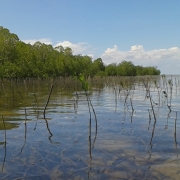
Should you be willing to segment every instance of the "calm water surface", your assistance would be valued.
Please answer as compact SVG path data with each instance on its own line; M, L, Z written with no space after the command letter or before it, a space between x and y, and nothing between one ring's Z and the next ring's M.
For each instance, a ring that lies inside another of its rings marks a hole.
M47 108L45 119L43 115L43 110L48 98L50 87L49 85L43 92L26 87L28 91L24 93L20 90L12 91L20 98L15 100L15 104L21 104L17 107L9 108L7 102L13 103L13 96L10 96L10 92L5 93L6 89L5 82L1 88L1 97L5 103L1 103L0 138L0 179L23 179L27 180L34 179L95 179L133 179L168 179L180 180L180 94L180 90L178 78L173 77L169 77L173 82L172 92L169 84L167 80L157 79L158 89L153 82L148 84L150 91L148 95L144 84L135 82L130 88L115 84L111 86L107 84L100 88L94 88L89 96L96 115L90 105L90 115L87 99L83 91L66 92L62 90L54 89ZM5 121L6 131L3 129L3 119Z

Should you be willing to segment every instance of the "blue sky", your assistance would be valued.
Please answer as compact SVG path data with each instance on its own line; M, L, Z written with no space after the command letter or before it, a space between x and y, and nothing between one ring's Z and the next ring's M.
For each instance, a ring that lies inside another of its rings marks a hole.
M119 63L123 60L132 61L135 65L152 66L156 66L160 69L162 73L169 74L180 74L180 0L153 0L149 1L145 0L15 0L0 0L0 25L8 29L13 33L17 34L21 41L33 44L36 41L40 41L51 44L54 46L61 45L65 47L71 47L75 54L79 54L92 56L94 60L100 56L105 64L114 63L114 62Z

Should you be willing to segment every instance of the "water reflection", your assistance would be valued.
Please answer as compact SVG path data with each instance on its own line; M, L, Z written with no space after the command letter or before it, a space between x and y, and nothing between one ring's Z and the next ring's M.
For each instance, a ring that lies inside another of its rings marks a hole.
M6 146L7 142L6 133L6 126L5 121L3 115L2 118L4 130L4 157L2 167L2 173L4 169L4 166L6 158Z
M54 81L52 91L52 80L48 81L44 84L39 81L23 81L22 89L14 83L13 86L13 99L8 99L11 95L7 84L3 84L7 97L4 100L11 103L4 106L4 102L0 104L2 109L7 107L16 109L14 115L6 113L4 117L6 129L1 121L0 124L0 164L1 168L0 179L92 179L179 179L180 175L179 171L180 167L179 150L180 124L178 115L180 100L180 88L176 80L176 87L166 84L166 80L157 77L155 86L153 77L147 84L146 80L138 82L138 79L133 79L133 85L129 86L123 84L124 88L122 86L122 79L110 79L105 81L105 86L97 86L92 92L87 95L78 88L72 91L64 91L65 82ZM163 94L165 89L168 99L168 103ZM4 128L7 130L5 138ZM4 138L7 142L5 146L4 142ZM43 108L46 107L45 114ZM168 128L164 129L165 124Z
M177 121L177 113L176 111L176 116L174 126L175 126L174 129L174 137L175 145L175 149L178 150L177 137L177 129L176 125ZM178 155L177 153L177 157L178 159Z
M21 149L19 154L18 154L19 156L22 152L26 143L27 129L27 116L26 107L25 110L25 118L24 127L25 125L24 130L24 143Z
M49 137L48 138L51 143L52 141L51 139L53 135L49 127L48 120L45 118L44 118L48 132L49 132Z
M16 123L5 122L6 126L6 130L10 130L14 128L18 128L20 126L18 125L20 124ZM0 130L4 130L4 126L2 122L0 120Z
M4 167L6 159L6 143L4 143L4 156L2 166L2 171L1 169L2 173L4 171Z

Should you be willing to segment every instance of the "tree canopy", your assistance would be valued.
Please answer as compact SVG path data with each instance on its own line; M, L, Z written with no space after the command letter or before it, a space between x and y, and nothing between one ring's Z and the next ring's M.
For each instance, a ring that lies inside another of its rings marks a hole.
M94 62L91 57L84 55L73 55L73 51L70 47L65 48L61 46L55 47L39 42L37 42L33 45L25 43L19 40L18 36L7 29L0 26L0 78L13 78L36 77L40 77L44 78L47 77L70 76L76 76L82 74L85 76L122 76L150 75L159 75L161 71L154 67L148 67L136 66L130 61L125 61L125 60L118 64L110 64L106 66L101 58L97 58Z

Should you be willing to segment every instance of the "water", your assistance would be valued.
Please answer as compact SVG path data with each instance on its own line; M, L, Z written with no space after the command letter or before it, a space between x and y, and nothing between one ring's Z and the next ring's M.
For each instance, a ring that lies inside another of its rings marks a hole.
M7 99L3 94L3 87L1 90L1 96L5 100L1 103L0 140L0 179L59 179L155 179L180 179L180 152L179 148L180 126L180 89L177 79L172 76L173 84L172 94L170 91L170 86L163 85L163 81L167 82L168 78L165 80L158 78L160 96L154 84L149 82L150 92L151 98L146 96L146 89L143 83L138 81L134 82L131 88L121 86L117 83L105 85L100 88L95 87L89 95L96 117L94 115L92 107L90 105L91 119L87 100L84 92L79 89L75 91L68 91L64 89L57 89L63 85L59 83L53 90L44 119L43 110L48 98L51 83L39 88L22 86L28 89L28 92L22 89L18 89L14 87L14 101L15 105L10 107L7 103L12 104L13 99L10 93L4 83ZM3 118L6 123L6 146L4 143L5 133L3 123ZM163 93L164 90L168 95L168 102ZM22 97L18 96L18 90ZM167 102L170 107L167 106ZM152 101L153 107L151 105Z

